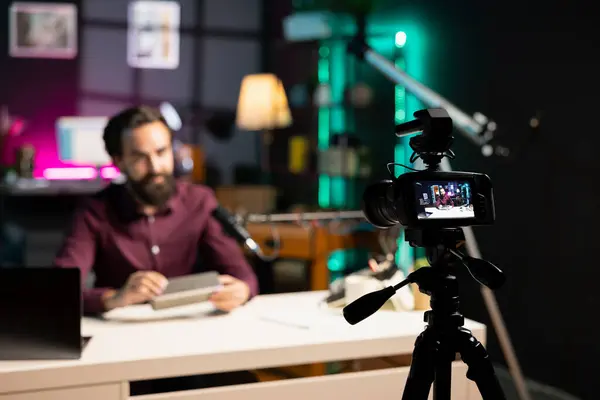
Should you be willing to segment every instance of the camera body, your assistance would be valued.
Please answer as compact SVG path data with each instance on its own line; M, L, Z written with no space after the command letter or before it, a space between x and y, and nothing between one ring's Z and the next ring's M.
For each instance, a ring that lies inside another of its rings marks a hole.
M406 173L393 180L385 180L369 186L366 190L363 197L363 211L369 222L380 228L386 228L399 224L411 229L419 229L442 228L493 224L495 220L495 206L491 179L485 174L469 172L443 172L427 170L423 171Z
M363 213L369 222L378 228L387 228L400 224L409 229L418 230L430 230L478 225L489 225L495 223L495 206L491 179L486 174L470 172L439 172L441 160L445 157L453 159L455 155L450 148L453 142L452 129L452 121L446 110L440 108L420 110L414 113L416 119L396 126L396 135L400 137L419 132L421 133L410 138L409 144L413 152L410 161L414 162L420 157L426 166L425 170L406 173L388 180L384 180L367 187L363 195Z

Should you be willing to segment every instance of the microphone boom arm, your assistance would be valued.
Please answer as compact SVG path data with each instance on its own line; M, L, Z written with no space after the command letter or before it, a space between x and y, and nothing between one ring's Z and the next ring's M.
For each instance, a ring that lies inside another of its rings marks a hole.
M483 148L494 136L496 125L493 121L489 121L483 114L477 113L472 117L461 110L446 99L434 91L410 76L404 71L369 47L364 41L359 38L355 38L350 43L348 47L350 52L376 69L394 83L402 86L426 105L427 108L442 108L446 110L451 118L456 129L478 146ZM501 148L497 153L504 155L508 155L507 149Z

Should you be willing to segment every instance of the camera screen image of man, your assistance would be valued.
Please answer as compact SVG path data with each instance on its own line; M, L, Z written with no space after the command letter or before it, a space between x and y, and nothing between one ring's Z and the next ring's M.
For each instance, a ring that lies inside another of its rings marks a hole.
M454 203L451 197L450 196L442 186L439 190L439 195L436 200L436 206L438 209L444 207L453 207Z
M195 268L198 264L206 271L218 271L223 288L211 296L210 300L218 310L229 311L244 304L258 293L257 277L236 242L224 233L219 223L210 215L217 206L217 201L212 191L206 187L176 180L174 176L174 160L172 144L172 133L159 111L145 106L127 109L112 117L105 127L103 136L106 149L115 164L126 177L126 184L112 184L85 201L83 206L76 210L73 221L54 263L61 267L78 267L82 271L84 312L89 313L100 313L120 307L143 303L162 293L170 278L200 272ZM132 392L140 394L200 387L220 385L225 381L238 383L251 380L250 377L220 373L218 377L185 377L147 382L138 388L131 384ZM86 288L85 283L91 270L96 276L94 288Z

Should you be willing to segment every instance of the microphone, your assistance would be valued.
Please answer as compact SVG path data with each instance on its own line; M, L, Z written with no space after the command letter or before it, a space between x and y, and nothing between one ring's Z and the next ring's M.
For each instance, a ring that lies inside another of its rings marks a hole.
M259 246L251 237L249 233L237 220L237 219L221 206L217 206L217 208L212 212L212 216L221 224L225 232L231 236L255 254L260 256L260 250Z

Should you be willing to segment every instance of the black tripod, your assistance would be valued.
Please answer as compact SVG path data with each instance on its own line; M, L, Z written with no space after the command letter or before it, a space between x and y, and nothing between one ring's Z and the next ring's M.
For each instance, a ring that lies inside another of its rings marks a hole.
M428 396L433 382L434 400L449 400L451 396L451 374L452 362L456 360L456 353L460 354L462 359L468 366L467 378L475 382L484 400L506 400L486 350L464 325L464 317L459 311L459 295L457 278L452 272L457 263L462 263L476 280L492 289L500 287L504 282L504 274L496 267L487 261L464 256L456 250L458 244L465 241L462 229L452 228L427 231L406 229L406 239L412 246L425 247L430 266L421 268L410 274L406 280L396 285L364 296L344 308L344 317L351 324L356 324L374 313L399 289L409 283L417 283L420 291L431 296L431 310L425 313L426 328L416 340L410 371L402 400L425 400Z

